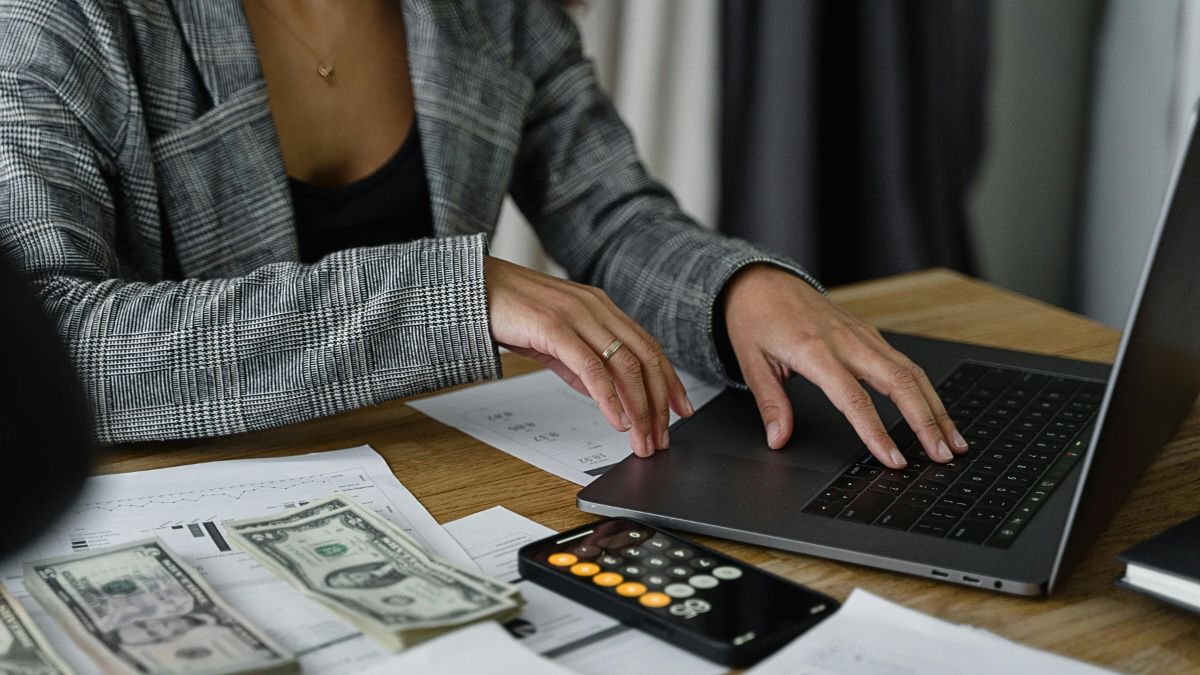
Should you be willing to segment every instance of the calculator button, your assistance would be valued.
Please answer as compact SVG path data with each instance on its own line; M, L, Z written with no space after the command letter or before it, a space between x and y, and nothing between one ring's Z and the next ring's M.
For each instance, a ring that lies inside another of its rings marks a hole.
M639 548L635 547L626 550L622 552L624 557L632 559L638 559L643 558L646 554L646 550Z
M592 577L593 582L598 585L606 587L614 587L624 582L624 578L619 574L611 572L602 572Z
M671 603L671 597L665 594L658 592L649 592L637 598L642 605L653 608L659 608L667 606Z
M697 569L704 570L710 569L716 566L716 561L709 558L696 558L691 560L690 564Z
M679 583L672 583L663 589L665 593L673 598L686 598L695 594L695 589L690 585Z
M575 564L570 567L570 572L578 576L591 576L597 574L601 569L597 564L586 562L581 562Z
M645 546L650 549L662 551L671 548L671 542L664 537L656 537L646 542Z
M646 576L643 580L644 583L650 586L662 586L668 582L668 578L661 574L652 574Z
M615 590L618 594L622 596L631 598L640 596L647 592L647 588L644 584L636 582L628 582L618 585Z
M743 572L739 568L731 566L721 566L712 570L711 574L718 579L726 581L736 580L742 576Z
M636 577L642 575L645 570L641 567L637 565L626 565L618 569L620 573L627 577Z
M578 562L578 558L574 555L569 553L558 553L548 556L548 562L552 565L560 567L567 567L573 565Z
M641 540L645 538L645 533L635 530L627 532L626 536L631 539L636 540Z
M624 562L622 558L611 554L604 554L598 560L598 562L603 565L609 567L615 567L620 565Z
M665 567L670 563L665 557L654 555L656 556L651 556L645 559L645 563L648 567L657 568Z
M690 598L681 603L677 603L671 606L668 611L673 615L691 619L700 614L706 613L711 610L711 604L699 598Z
M666 574L671 577L680 578L685 578L691 576L693 572L690 568L680 565L670 567L666 570Z
M695 575L688 580L689 584L700 589L710 589L715 587L720 583L715 577L707 575Z
M672 559L679 560L686 560L692 557L693 553L691 550L682 548L675 548L677 549L672 549L667 552L667 556Z
M601 553L601 549L595 546L584 544L572 548L572 553L573 553L582 559L588 559L595 558Z

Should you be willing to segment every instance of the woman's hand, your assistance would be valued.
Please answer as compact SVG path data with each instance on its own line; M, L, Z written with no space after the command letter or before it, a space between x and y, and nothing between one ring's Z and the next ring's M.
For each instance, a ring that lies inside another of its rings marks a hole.
M669 407L681 416L688 417L694 412L681 381L656 340L614 305L604 292L596 288L558 279L494 257L487 258L485 271L492 339L517 353L540 361L576 390L596 401L611 426L621 431L631 431L630 444L636 454L644 457L668 446ZM623 344L605 363L600 355L617 339Z
M792 371L818 385L853 426L872 454L887 466L900 469L907 463L887 433L861 380L892 400L916 433L927 454L936 461L951 461L951 451L966 452L968 445L956 429L925 373L905 356L888 345L875 328L851 316L795 275L771 266L755 264L742 269L729 281L723 305L729 336L745 381L755 396L765 427L769 447L779 449L789 440L793 427L793 413L782 383Z

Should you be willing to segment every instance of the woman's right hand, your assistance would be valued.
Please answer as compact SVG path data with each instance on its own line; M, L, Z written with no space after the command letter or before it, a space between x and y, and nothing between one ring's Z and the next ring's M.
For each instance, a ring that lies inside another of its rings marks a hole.
M668 447L669 408L685 418L694 412L681 381L656 340L616 306L601 289L553 277L494 257L487 257L485 272L492 338L502 346L543 363L577 391L595 400L609 423L620 431L632 431L629 442L635 454L645 457ZM605 363L600 355L617 339L623 344Z

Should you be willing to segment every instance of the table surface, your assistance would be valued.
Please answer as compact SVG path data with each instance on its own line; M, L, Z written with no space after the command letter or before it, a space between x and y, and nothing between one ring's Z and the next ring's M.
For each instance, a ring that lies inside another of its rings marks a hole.
M750 545L697 536L702 543L843 600L856 586L945 620L975 625L1016 641L1125 672L1179 672L1200 670L1200 621L1193 615L1112 585L1122 568L1114 558L1120 551L1200 512L1192 487L1200 483L1200 414L1194 409L1171 442L1156 458L1099 540L1052 598L1019 598ZM380 452L404 484L441 523L500 505L560 531L593 519L575 508L576 485L538 469L422 415L399 400L334 416L266 431L221 438L112 447L100 464L99 473L113 473L237 458L282 456L369 444ZM946 270L935 269L837 288L831 294L846 309L884 329L1106 362L1115 356L1119 332L1074 314ZM512 376L539 368L535 362L506 353L504 371Z

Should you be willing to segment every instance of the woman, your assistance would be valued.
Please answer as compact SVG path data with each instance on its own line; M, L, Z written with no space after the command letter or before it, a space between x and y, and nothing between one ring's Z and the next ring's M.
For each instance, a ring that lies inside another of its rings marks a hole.
M904 466L859 380L893 397L931 457L945 461L966 448L925 376L870 328L830 304L803 270L742 242L703 232L645 172L629 137L580 52L578 33L561 9L547 1L386 0L194 0L53 3L17 0L0 8L0 247L30 280L65 339L93 404L98 437L106 441L205 436L262 428L500 375L497 344L534 356L590 397L642 457L668 446L668 408L689 416L692 407L666 355L688 370L753 390L773 449L788 441L793 423L781 380L794 370L821 386L885 465ZM487 256L486 246L505 192L511 193L551 254L579 283L562 281Z

